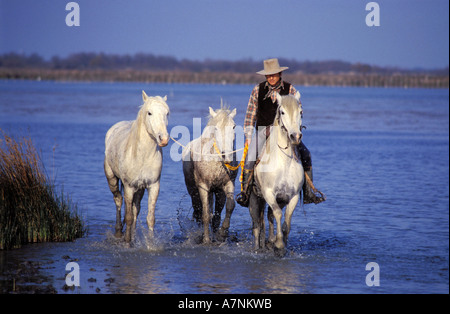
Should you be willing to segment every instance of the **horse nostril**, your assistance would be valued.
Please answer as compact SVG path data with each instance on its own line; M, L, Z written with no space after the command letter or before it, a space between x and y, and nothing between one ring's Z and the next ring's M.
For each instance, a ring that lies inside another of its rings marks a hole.
M167 146L169 139L167 135L159 134L158 133L159 145L159 146L163 147Z
M296 141L297 135L295 134L291 134L290 137L291 141Z
M300 133L292 133L291 135L290 133L290 137L289 135L291 141L295 143L299 143L302 137L302 134Z

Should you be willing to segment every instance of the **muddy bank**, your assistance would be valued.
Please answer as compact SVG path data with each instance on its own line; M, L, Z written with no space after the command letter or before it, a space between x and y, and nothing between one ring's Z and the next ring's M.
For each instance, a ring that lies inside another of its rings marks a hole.
M21 258L30 255L30 244L25 248L9 251L0 251L0 294L60 294L73 293L77 294L82 293L92 294L103 293L113 293L111 286L116 280L111 276L109 268L105 267L94 268L92 267L87 270L83 270L83 278L81 286L68 286L66 283L66 276L71 272L66 270L65 265L71 262L82 263L79 258L63 255L53 260L44 257L42 260L38 260L26 258ZM35 244L31 251L35 251L40 244ZM114 268L119 268L119 265L115 265Z
M41 269L51 267L51 264L27 260L23 261L12 258L8 258L7 252L0 252L0 294L53 294L57 292L56 288L51 284L49 278L43 275Z

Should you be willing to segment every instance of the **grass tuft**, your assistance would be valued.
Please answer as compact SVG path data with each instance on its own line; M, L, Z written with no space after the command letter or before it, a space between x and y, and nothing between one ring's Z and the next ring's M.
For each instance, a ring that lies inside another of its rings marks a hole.
M83 222L78 215L77 205L62 193L60 195L55 192L55 188L46 175L42 162L30 138L23 137L18 141L7 135L4 131L0 129L0 250L18 248L25 243L71 241L84 235L86 231Z

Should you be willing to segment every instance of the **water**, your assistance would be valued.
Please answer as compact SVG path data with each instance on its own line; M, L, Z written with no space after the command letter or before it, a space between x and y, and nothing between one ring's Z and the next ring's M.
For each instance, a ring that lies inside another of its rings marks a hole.
M231 220L231 240L220 245L204 246L194 243L195 234L189 218L192 213L182 174L181 163L173 161L170 156L171 144L165 148L161 188L156 211L156 243L147 240L145 222L147 203L146 197L142 200L143 207L138 221L137 240L134 248L126 248L113 237L115 207L103 173L104 136L109 127L117 121L134 119L141 101L141 89L149 95L167 95L171 110L169 130L180 124L192 129L192 118L206 118L209 106L218 108L221 96L231 108L237 108L236 122L241 125L252 86L184 85L129 83L71 83L16 81L0 81L0 128L12 135L29 135L40 150L48 174L78 205L89 229L87 237L68 243L51 243L27 245L20 249L0 253L0 285L9 286L16 268L34 266L42 277L25 284L41 286L51 285L60 293L371 293L448 293L449 289L449 90L309 87L301 87L305 126L304 141L312 153L316 184L327 196L327 201L319 205L298 206L293 216L287 256L281 259L269 252L257 253L252 250L251 220L247 209L237 205ZM65 266L72 260L80 265L80 287L73 290L64 290ZM380 266L380 286L366 286L366 265L374 261Z

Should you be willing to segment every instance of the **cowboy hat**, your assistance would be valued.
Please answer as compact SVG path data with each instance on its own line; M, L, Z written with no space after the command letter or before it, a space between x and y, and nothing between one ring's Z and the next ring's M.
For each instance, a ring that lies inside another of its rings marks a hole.
M263 70L255 73L262 75L270 75L274 74L279 73L289 68L287 67L280 67L279 63L277 58L272 58L274 59L270 59L264 60L264 70Z

